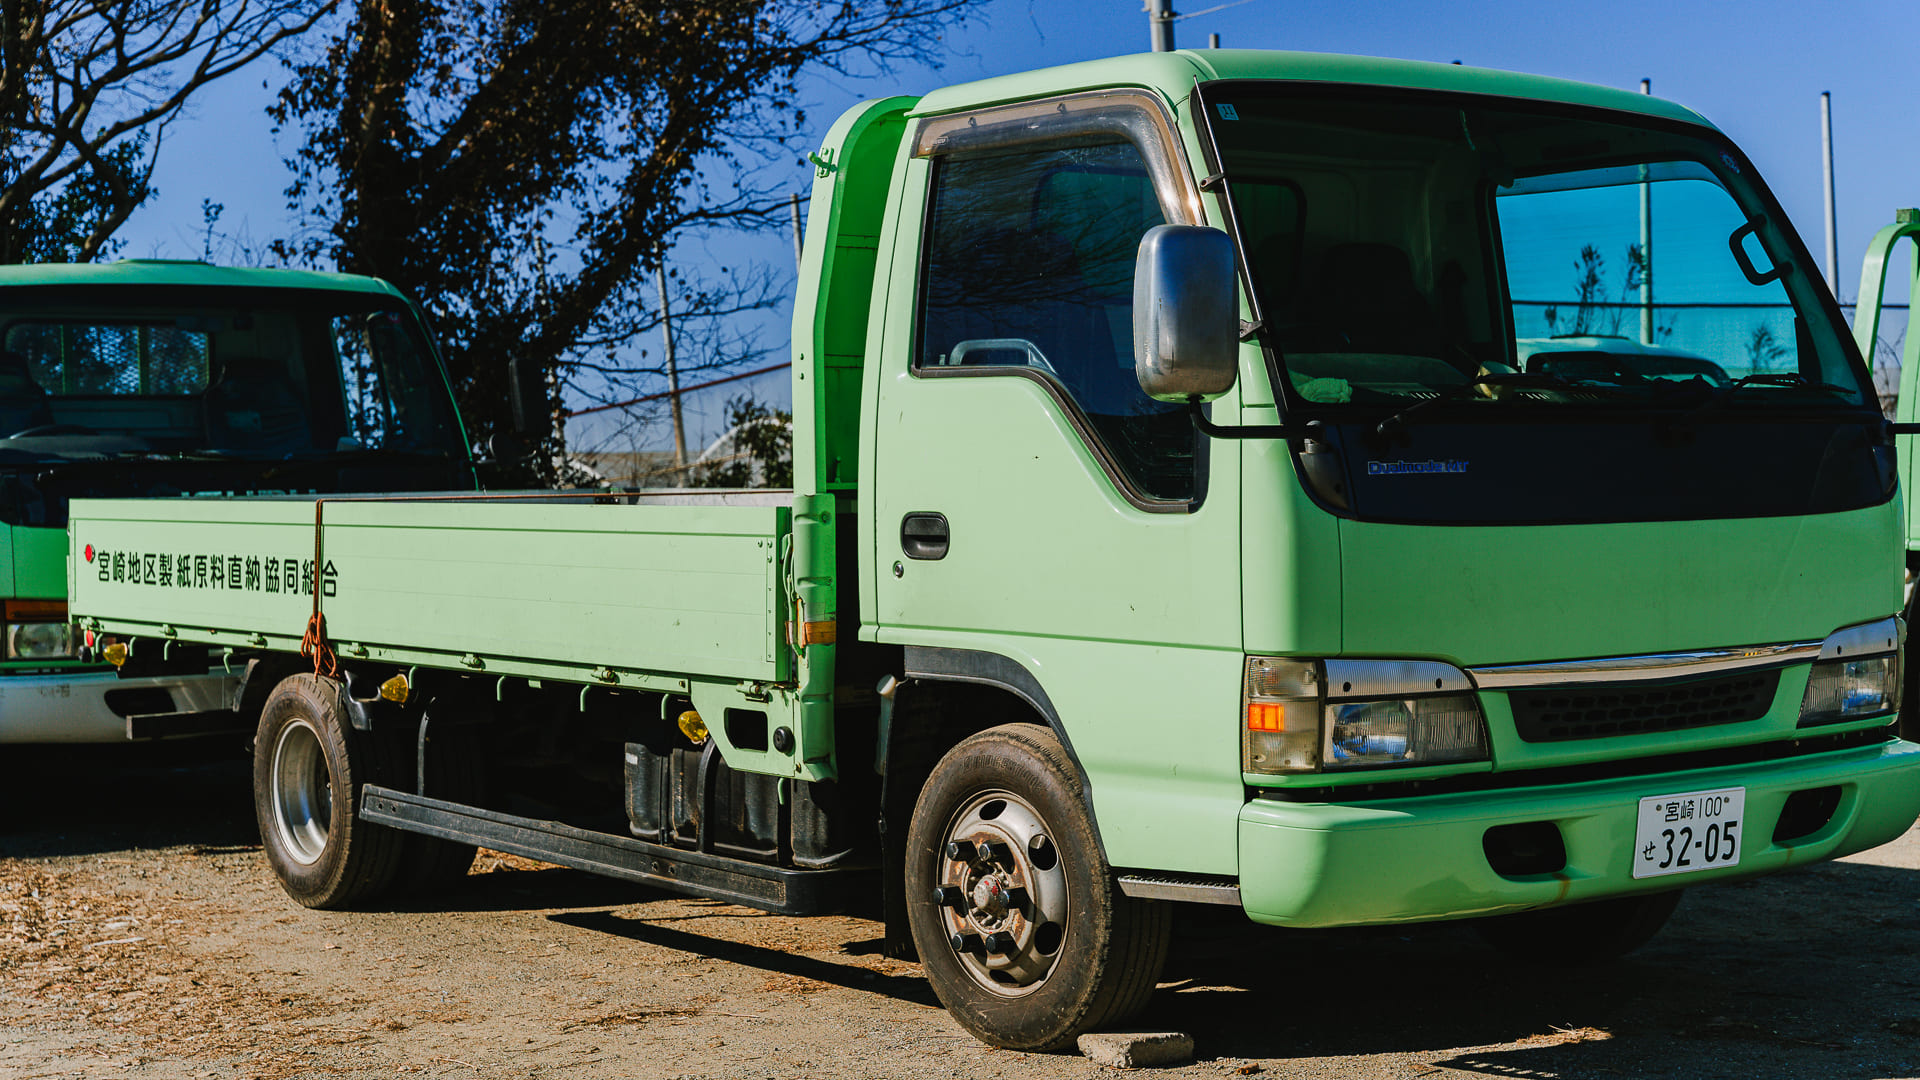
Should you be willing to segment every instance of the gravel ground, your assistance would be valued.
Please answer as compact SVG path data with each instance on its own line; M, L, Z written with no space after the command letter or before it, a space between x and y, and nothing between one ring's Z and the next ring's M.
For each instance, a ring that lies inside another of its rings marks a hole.
M683 900L507 856L483 856L463 888L426 904L355 913L311 912L284 898L257 850L245 762L231 747L4 749L12 778L0 793L0 1077L392 1077L1084 1077L1113 1072L1077 1056L993 1052L970 1039L939 1010L916 966L880 957L878 924L853 917L779 918L724 904ZM1187 919L1146 1027L1190 1032L1198 1059L1167 1076L1343 1077L1916 1077L1920 1062L1920 831L1871 853L1749 883L1693 890L1665 933L1625 963L1571 973L1509 962L1454 925L1375 932L1282 932L1219 917Z

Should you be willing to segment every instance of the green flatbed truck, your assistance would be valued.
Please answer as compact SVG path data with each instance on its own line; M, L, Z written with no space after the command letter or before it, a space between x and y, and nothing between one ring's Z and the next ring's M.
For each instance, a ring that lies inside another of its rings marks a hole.
M1920 815L1920 746L1899 739L1901 508L1891 442L1845 322L1776 204L1737 147L1688 109L1633 93L1464 67L1278 53L1212 51L1117 58L862 104L839 119L819 150L793 333L795 487L790 491L76 502L70 531L75 615L90 632L223 647L249 662L246 701L258 703L254 795L269 863L295 900L326 908L457 877L479 845L774 911L878 910L895 955L917 955L940 998L967 1029L996 1046L1051 1049L1147 1005L1180 904L1228 904L1258 923L1301 928L1470 918L1497 944L1556 960L1617 955L1658 930L1683 888L1781 870L1891 841ZM86 552L154 552L177 568L172 585L101 578ZM201 564L227 566L225 588L203 586Z
M68 618L67 511L75 497L473 489L475 478L446 383L413 308L385 283L344 275L217 267L186 261L127 260L109 264L0 266L0 744L119 742L235 731L235 676L202 645L150 651L116 673L112 640L74 634Z

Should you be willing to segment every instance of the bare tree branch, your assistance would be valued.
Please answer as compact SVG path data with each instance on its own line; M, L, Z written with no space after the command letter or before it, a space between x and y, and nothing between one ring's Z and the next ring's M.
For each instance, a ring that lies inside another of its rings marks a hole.
M790 150L808 120L796 103L801 72L936 62L939 32L979 0L675 0L356 0L321 48L298 64L272 115L305 131L288 194L308 229L276 249L282 258L386 277L419 299L435 319L465 417L481 438L505 426L506 374L510 360L539 365L558 387L574 377L638 375L647 365L595 355L630 348L654 323L651 279L665 246L691 228L770 225L786 207L765 190L733 189L740 150ZM710 302L713 315L759 309L760 293L752 289ZM728 339L726 353L747 356L753 348Z
M256 61L308 29L337 6L338 0L145 0L136 4L111 0L0 0L0 107L7 120L0 128L0 263L38 259L92 259L110 250L113 235L151 194L149 178L167 126L202 88ZM49 234L48 199L63 201L71 229ZM60 192L75 183L85 187L85 199L66 199Z

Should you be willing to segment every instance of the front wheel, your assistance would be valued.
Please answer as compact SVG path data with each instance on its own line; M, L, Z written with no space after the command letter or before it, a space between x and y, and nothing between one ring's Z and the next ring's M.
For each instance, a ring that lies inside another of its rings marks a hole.
M1644 945L1664 926L1681 901L1682 890L1611 899L1474 920L1473 928L1485 941L1517 959L1547 966L1586 966L1614 960Z
M1076 773L1052 733L1036 726L1016 724L991 729L962 741L938 763L920 794L910 825L905 869L909 924L928 979L939 999L960 1024L990 1046L1045 1051L1067 1048L1082 1032L1124 1020L1146 1006L1165 962L1171 906L1121 895L1100 849Z
M358 820L359 786L368 780L371 753L365 736L351 727L342 704L340 684L311 675L294 675L277 685L263 707L254 746L254 803L265 854L284 890L296 901L311 908L340 909L370 898L385 890L394 878L401 847L400 831Z

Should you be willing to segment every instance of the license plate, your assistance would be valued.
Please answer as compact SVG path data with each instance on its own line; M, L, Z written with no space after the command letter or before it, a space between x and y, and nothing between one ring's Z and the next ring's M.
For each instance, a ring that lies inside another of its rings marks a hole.
M1744 787L1686 792L1642 798L1639 803L1632 876L1637 879L1687 873L1739 864L1744 833Z

